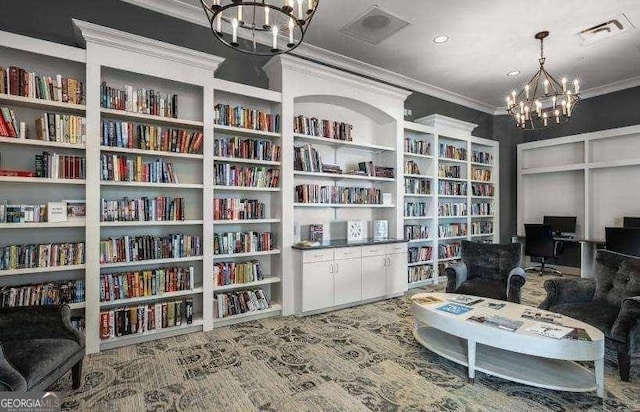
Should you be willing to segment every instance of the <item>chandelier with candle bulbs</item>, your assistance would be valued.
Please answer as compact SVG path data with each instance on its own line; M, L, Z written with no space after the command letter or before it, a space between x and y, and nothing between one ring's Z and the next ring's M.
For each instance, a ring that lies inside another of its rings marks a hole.
M319 0L267 0L257 1L229 0L200 0L214 35L224 44L236 50L253 55L270 56L290 52L301 43L318 6Z
M580 85L577 79L567 85L567 79L563 77L560 83L544 69L545 60L543 46L544 39L549 36L549 32L543 31L535 35L535 39L540 40L540 56L539 61L540 69L518 94L515 90L506 99L508 112L514 119L518 127L528 130L555 126L566 122L571 119L574 109L579 100Z

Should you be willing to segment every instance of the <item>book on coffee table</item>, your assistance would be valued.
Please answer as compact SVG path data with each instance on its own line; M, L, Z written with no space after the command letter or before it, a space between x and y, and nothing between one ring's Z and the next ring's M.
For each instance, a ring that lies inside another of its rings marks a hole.
M570 328L555 324L550 324L546 322L538 322L531 326L527 330L543 336L559 339L564 337L573 331L573 328Z
M470 308L470 307L462 305L455 303L448 303L448 304L438 307L437 310L438 310L456 315L464 314L465 313L473 309Z
M484 299L470 296L458 295L459 296L452 297L448 299L448 300L452 302L461 304L471 306L484 301Z
M511 331L515 331L522 326L523 322L517 320L513 320L508 318L495 315L488 315L481 313L471 316L466 320L472 321L501 329Z

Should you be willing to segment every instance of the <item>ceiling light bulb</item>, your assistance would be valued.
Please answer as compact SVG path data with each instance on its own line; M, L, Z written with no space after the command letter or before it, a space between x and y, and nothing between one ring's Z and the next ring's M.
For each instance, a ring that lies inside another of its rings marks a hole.
M449 37L445 35L440 35L433 38L433 42L438 44L447 42L449 39Z

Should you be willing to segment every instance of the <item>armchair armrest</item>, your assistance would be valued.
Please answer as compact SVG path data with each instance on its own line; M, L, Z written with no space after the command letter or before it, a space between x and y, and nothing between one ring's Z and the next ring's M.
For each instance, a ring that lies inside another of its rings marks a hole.
M0 339L3 341L50 338L67 339L73 340L78 343L83 348L85 344L85 339L83 335L72 326L70 319L70 309L68 305L45 305L41 306L35 306L4 308L0 309Z
M450 266L445 269L445 273L447 277L446 293L454 293L461 284L467 280L468 273L466 264L463 262L459 262Z
M519 267L514 267L510 272L508 276L507 283L507 301L516 303L520 303L520 295L521 289L524 285L526 281L526 273L523 268Z
M634 327L640 324L640 296L633 297L625 298L622 303L618 316L612 327L611 334L614 339L623 342L627 342L630 347L630 354L640 349L640 328Z
M16 391L25 392L28 388L26 380L9 362L4 355L2 344L0 342L0 391Z
M585 303L593 300L595 292L595 280L591 279L577 278L579 279L550 279L544 282L544 286L547 292L547 296L543 302L539 305L539 308L546 310L555 305L569 303Z

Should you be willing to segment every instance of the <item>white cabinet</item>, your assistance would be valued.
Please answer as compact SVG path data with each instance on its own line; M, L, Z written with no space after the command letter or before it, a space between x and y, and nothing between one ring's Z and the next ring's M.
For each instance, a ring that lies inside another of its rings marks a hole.
M370 299L383 296L394 295L406 291L406 283L405 276L407 257L407 243L385 245L367 246L362 247L363 264L362 271L362 282L363 286L362 295L362 299Z
M406 251L403 253L390 254L386 256L386 294L390 295L405 292L407 289L406 275L407 259L407 254Z
M302 304L302 311L310 311L332 306L334 305L334 286L333 261L319 261L321 262L303 263L303 276L302 293L303 297Z
M341 305L356 302L362 300L362 295L361 291L362 287L361 271L362 263L362 259L358 256L357 258L343 259L334 261L334 305Z
M383 255L363 256L362 263L362 299L365 300L380 297L386 295L386 268L384 264L386 257Z

